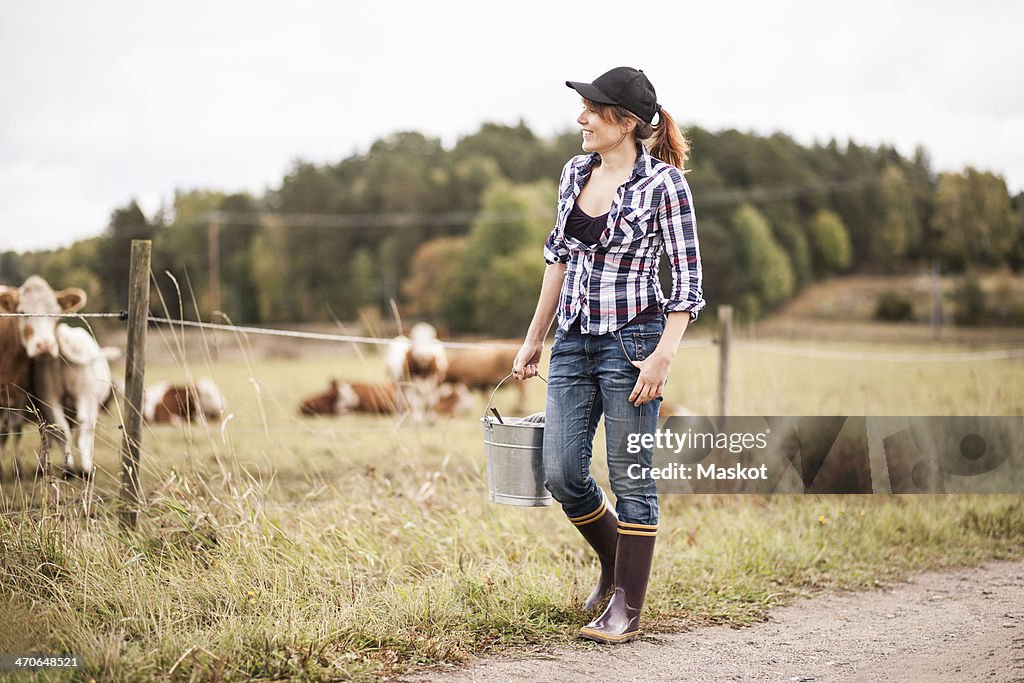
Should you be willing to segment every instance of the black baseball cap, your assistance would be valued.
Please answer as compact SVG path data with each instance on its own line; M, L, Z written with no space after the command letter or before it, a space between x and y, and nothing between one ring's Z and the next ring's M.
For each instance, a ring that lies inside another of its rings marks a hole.
M660 111L654 87L642 70L629 67L616 67L601 75L591 83L566 81L567 86L576 90L582 97L595 102L621 106L648 123L652 122L656 112Z

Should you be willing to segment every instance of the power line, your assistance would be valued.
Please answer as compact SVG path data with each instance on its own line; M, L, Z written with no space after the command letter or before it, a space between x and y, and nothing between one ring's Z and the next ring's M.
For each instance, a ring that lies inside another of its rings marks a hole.
M396 339L308 332L210 323L149 316L148 321L155 323L245 333L325 341L345 342L378 345L390 345L396 343ZM464 349L477 348L520 348L521 344L517 343L489 342L457 342L437 341L439 345L448 348ZM711 340L681 341L680 347L695 347L713 345Z
M735 346L755 351L818 359L887 362L946 362L1005 360L1024 358L1024 348L1005 349L971 352L929 353L880 353L819 349L796 348L756 342L736 341ZM323 333L305 332L294 330L231 325L149 316L150 323L242 333L303 339L376 345L389 345L395 343L397 339ZM496 342L459 342L437 341L442 347L457 349L486 348L519 348L519 344ZM0 313L0 317L71 317L124 318L124 312L114 313L48 314ZM680 348L699 348L714 345L718 342L711 339L695 339L680 341Z
M227 225L279 225L283 227L345 228L365 228L370 227L399 228L454 226L467 226L481 220L496 223L513 223L529 219L551 220L554 212L547 210L530 212L516 211L496 211L428 213L326 214L304 213L244 212L216 211L208 213L209 221Z
M730 205L750 201L774 201L793 198L807 194L820 194L826 192L848 192L883 184L881 175L873 175L840 180L799 184L795 183L775 185L757 185L741 189L729 189L705 193L700 196L698 206ZM926 177L924 173L907 173L905 177Z

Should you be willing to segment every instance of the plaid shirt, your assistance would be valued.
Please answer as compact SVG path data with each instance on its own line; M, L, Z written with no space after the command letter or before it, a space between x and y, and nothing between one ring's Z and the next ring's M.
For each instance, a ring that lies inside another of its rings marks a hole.
M558 326L567 330L578 315L583 333L602 334L621 328L656 300L665 312L688 311L693 322L705 305L702 293L702 271L690 189L681 171L675 167L654 159L638 141L636 163L629 179L619 187L612 202L607 225L598 244L590 247L564 232L567 217L598 159L598 154L577 155L567 162L561 174L556 222L544 246L544 259L549 264L559 262L568 264L560 295ZM671 297L664 297L658 277L658 266L662 250L666 251L673 271Z

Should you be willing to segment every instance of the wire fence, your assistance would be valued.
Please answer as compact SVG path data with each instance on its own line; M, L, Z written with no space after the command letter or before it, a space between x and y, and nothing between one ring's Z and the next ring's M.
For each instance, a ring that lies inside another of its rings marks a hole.
M375 337L327 333L307 332L296 330L204 322L153 316L147 318L149 323L238 333L323 341L353 343L372 345L390 345L400 342L397 338ZM58 314L0 313L0 317L73 318L118 318L123 320L127 318L127 313L123 311L119 313ZM457 349L492 348L519 348L521 344L508 342L462 342L438 340L438 344L446 348ZM694 347L709 346L715 343L711 340L682 340L680 347Z
M1024 357L1024 347L978 351L910 353L891 353L793 347L734 339L733 346L753 351L824 360L900 363L945 362L964 362L1010 360ZM395 338L312 332L298 330L216 323L152 316L148 316L148 323L236 333L333 342L388 346L399 341ZM0 317L85 318L117 318L124 321L127 317L127 311L113 312L57 314L0 313ZM466 342L438 340L438 344L449 349L505 349L518 348L520 344L509 342ZM718 345L719 341L715 338L681 340L679 348L699 348Z
M727 415L728 359L733 348L746 351L834 361L896 363L1011 361L1024 357L1024 348L955 352L896 353L813 348L732 339L731 309L723 306L717 337L682 340L680 348L718 347L719 353L719 414ZM141 332L152 324L167 329L194 329L205 331L232 333L242 340L252 335L362 345L388 346L400 340L391 338L239 325L148 315L144 304L133 309L131 315L126 311L108 312L43 314L27 313L0 313L0 318L116 319L128 322L129 351L135 347L139 365L145 366L145 343L131 345L132 331ZM265 397L259 381L252 377L257 393L261 426L229 424L234 416L228 413L223 422L195 425L197 430L208 429L212 435L219 431L219 439L211 435L211 444L219 441L229 449L232 434L263 433L269 440L272 434L286 433L314 435L324 439L359 439L359 434L397 433L409 424L402 417L386 426L351 424L340 427L336 424L299 426L270 426L267 407L273 411L292 410L271 393ZM127 437L126 418L131 417L149 437L160 439L153 426L142 420L142 403L134 404L126 392L124 401L116 406L115 416L121 424L121 433L113 436L97 436L103 447L117 447L115 441L124 434L136 447L141 440L141 431L134 437ZM518 348L518 343L486 341L445 341L437 341L442 348L456 350ZM2 411L0 415L0 438L7 439L16 427ZM173 342L179 351L184 351L185 337L175 335ZM122 473L132 470L132 463L122 460ZM126 385L131 361L130 357L126 362ZM212 368L213 362L208 353L207 362ZM269 397L270 405L264 406L264 399ZM140 378L136 389L142 393ZM134 471L139 469L135 460Z
M736 348L757 352L820 360L893 363L972 362L1011 360L1024 357L1024 348L944 353L888 353L797 347L739 340L732 340L731 345ZM256 335L366 345L386 346L396 343L397 339L356 335L308 332L297 330L215 323L154 316L148 316L147 323L172 327L229 332L241 335ZM246 430L232 427L232 433L253 432L274 432L289 431L298 433L351 434L373 432L393 432L395 427L353 427L341 429L336 427L264 428ZM126 320L127 311L113 312L57 314L0 313L0 317L89 318L114 318ZM450 349L518 349L518 344L498 342L473 342L439 341L440 346ZM702 348L721 345L718 338L681 340L680 348ZM13 433L0 431L0 438L7 437Z
M730 346L755 352L824 360L893 363L966 362L1011 360L1024 357L1024 348L945 353L888 353L797 347L738 340L732 340ZM258 335L332 342L384 346L396 343L397 339L356 335L308 332L297 330L215 323L154 316L147 316L147 322L151 324L233 333L240 335ZM287 431L307 433L346 434L377 432L393 432L395 427L355 427L342 429L337 427L271 428L264 427L258 429L240 430L265 433ZM127 311L113 312L41 314L25 313L0 313L0 317L19 318L35 317L71 319L104 318L126 320ZM507 349L518 348L518 344L498 342L473 342L439 341L440 346L452 349ZM719 338L682 340L680 348L701 348L722 345ZM9 431L0 431L0 437L7 437L13 434ZM231 432L239 432L238 427L232 427Z
M296 330L278 329L192 321L150 316L148 320L152 323L239 333L324 341L356 343L374 345L390 345L396 343L396 338L385 338L325 333L305 332ZM519 348L515 344L496 342L463 342L439 341L438 343L446 348L460 349L477 348Z
M123 321L127 320L128 312L123 310L119 312L77 313L61 313L57 314L35 313L0 313L0 318L8 317L13 318L81 318L85 319L90 318L117 318Z

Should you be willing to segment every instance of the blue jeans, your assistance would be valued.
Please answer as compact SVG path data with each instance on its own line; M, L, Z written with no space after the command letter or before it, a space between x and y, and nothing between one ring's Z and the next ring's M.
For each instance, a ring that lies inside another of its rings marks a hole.
M664 330L664 320L651 322L631 323L617 331L600 335L583 334L575 322L569 331L556 330L549 371L543 447L545 485L570 519L580 517L598 510L604 495L590 474L593 440L599 419L604 415L609 476L619 518L628 523L658 525L658 503L655 479L628 476L630 465L653 466L653 450L638 443L637 433L654 433L662 398L636 407L628 400L640 373L630 360L641 361L653 353Z

